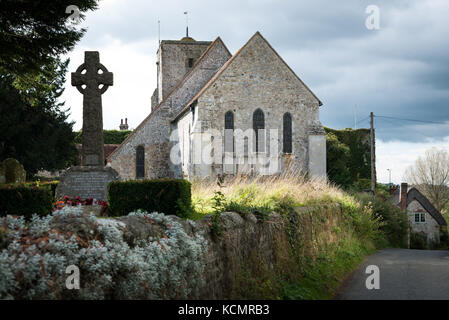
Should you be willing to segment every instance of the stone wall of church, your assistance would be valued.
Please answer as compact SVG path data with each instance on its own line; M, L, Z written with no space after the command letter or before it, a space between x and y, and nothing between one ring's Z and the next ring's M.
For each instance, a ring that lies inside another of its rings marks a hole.
M172 145L170 142L170 122L175 115L195 96L204 85L230 57L230 54L220 39L217 39L204 55L195 68L190 71L178 85L176 89L156 108L151 113L134 131L109 158L108 161L111 165L119 174L122 179L134 179L136 176L135 164L136 148L143 145L145 149L145 177L149 178L164 177L169 177L173 176L172 166L170 162L170 152Z
M259 108L263 111L265 119L265 128L278 130L278 149L282 171L286 166L288 160L295 169L307 171L308 157L308 128L311 123L319 123L319 102L259 34L256 34L244 47L217 79L198 99L198 105L199 121L209 121L212 128L223 130L226 111L232 111L234 115L234 128L244 130L253 129L253 112ZM283 116L287 111L292 115L292 127L293 151L291 155L282 153L283 131ZM215 174L222 173L222 168L215 166Z
M189 66L189 59L191 59L194 64L209 46L212 42L204 41L175 41L165 40L161 42L158 52L158 61L160 70L158 78L159 80L159 101L162 101L179 82L187 72L191 69Z

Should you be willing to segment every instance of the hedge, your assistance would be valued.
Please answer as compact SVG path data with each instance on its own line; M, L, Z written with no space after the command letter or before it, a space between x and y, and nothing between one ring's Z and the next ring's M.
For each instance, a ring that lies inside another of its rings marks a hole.
M108 184L108 203L109 201L108 213L115 216L122 216L134 211L140 209L150 212L159 212L168 215L176 215L182 217L186 217L191 207L191 182L181 179L152 179L150 180L114 181Z
M59 182L54 180L53 181L49 181L39 182L41 183L34 182L26 183L25 185L29 187L37 187L46 189L50 191L51 191L53 198L55 197L55 194L57 186Z
M51 214L53 198L50 190L42 188L21 186L2 186L0 189L0 216L15 215L23 216L28 219L35 213L41 216Z

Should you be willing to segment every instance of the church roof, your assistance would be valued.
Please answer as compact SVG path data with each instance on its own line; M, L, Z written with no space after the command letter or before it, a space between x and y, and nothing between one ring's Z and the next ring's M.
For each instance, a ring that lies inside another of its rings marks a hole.
M198 59L193 66L183 77L171 91L167 95L150 113L128 136L108 157L109 158L119 151L123 145L125 145L135 134L155 113L164 103L166 103L171 96L184 82L189 76L193 72L194 72L197 67L210 50L219 42L223 45L224 49L229 53L229 57L231 54L226 46L223 42L219 36L212 42L200 41L196 41L197 44L198 42L205 43L209 43L208 47ZM182 40L175 41L177 40L164 40L161 42L167 42L178 43Z
M414 188L413 188L407 192L407 208L411 202L415 200L419 202L430 215L436 220L439 225L443 226L447 226L447 224L444 218L441 214L432 204L418 189Z
M312 96L316 98L319 103L319 106L322 106L323 104L315 94L311 90L296 74L288 65L277 52L261 34L258 30L246 43L246 44L239 49L217 72L203 87L196 96L192 98L182 110L173 118L172 122L174 122L180 118L199 97L204 93L227 68L232 62L247 45L257 36L263 39L268 46L287 67L294 75L300 82L312 95Z

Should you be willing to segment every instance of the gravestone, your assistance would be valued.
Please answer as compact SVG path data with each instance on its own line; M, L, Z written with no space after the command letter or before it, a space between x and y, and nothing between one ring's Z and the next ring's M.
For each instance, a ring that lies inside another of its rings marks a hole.
M6 158L0 165L0 184L9 183L22 183L26 181L26 172L22 164L13 158Z
M100 62L99 57L99 53L95 51L85 51L85 62L78 67L76 72L72 73L72 83L83 96L83 117L82 140L82 161L81 166L74 166L69 169L61 176L60 181L56 190L56 196L60 198L66 195L73 197L79 196L83 199L88 198L93 198L99 200L107 200L107 184L110 182L119 178L118 173L110 167L104 167L104 152L103 131L102 108L101 96L113 82L113 74L106 69Z

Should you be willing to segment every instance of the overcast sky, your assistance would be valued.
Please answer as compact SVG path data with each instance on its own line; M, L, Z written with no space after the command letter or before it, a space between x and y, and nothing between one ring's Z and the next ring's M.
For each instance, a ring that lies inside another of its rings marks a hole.
M189 11L189 34L197 40L213 40L219 35L231 52L235 53L256 31L260 31L297 74L323 102L320 114L323 125L334 128L354 128L356 118L358 127L369 127L368 116L371 111L375 114L378 180L385 183L389 181L388 169L392 169L392 182L400 183L405 168L427 149L433 146L449 149L449 0L346 0L342 1L322 0L307 1L267 0L226 1L204 0L168 0L160 1L138 0L102 0L98 10L87 14L86 20L80 25L88 29L85 36L68 56L71 60L68 70L73 71L83 62L85 50L99 50L101 62L114 74L114 84L103 96L104 128L117 130L121 118L127 117L131 128L135 128L149 113L151 95L156 85L156 54L158 43L158 20L161 20L161 39L181 39L185 34L186 21L184 11ZM82 96L70 83L69 74L63 98L71 113L70 120L77 121L73 129L78 130L82 127ZM380 29L368 30L364 23L369 15L365 11L368 5L377 5L380 11ZM429 122L407 121L381 117L382 116Z

